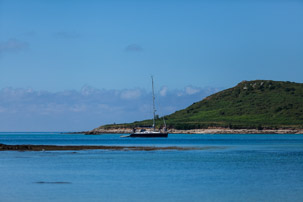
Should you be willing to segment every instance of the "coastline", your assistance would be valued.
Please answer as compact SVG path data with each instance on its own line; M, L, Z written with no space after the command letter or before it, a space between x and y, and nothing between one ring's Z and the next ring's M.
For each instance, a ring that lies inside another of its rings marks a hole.
M265 129L261 130L253 129L236 129L216 128L212 128L210 129L199 129L183 130L171 129L167 131L171 134L303 134L303 129ZM94 129L90 131L82 132L88 135L109 134L128 134L132 133L132 129L128 128L120 128L116 129Z

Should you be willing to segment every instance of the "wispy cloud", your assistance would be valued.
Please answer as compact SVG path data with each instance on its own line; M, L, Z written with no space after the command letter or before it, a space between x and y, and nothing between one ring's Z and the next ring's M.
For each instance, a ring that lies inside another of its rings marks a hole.
M0 43L0 53L11 52L17 52L27 49L29 46L29 44L25 42L21 41L17 39L9 39L9 40L1 42Z
M126 90L121 92L121 98L123 99L130 100L139 98L141 95L141 90L137 89L133 90Z
M168 91L168 87L167 86L163 86L159 92L160 95L162 96L166 96Z
M152 106L151 93L141 89L108 90L95 88L88 86L84 86L80 91L73 90L57 92L37 91L32 89L16 88L6 88L0 89L0 131L56 131L75 131L88 130L103 124L129 122L151 118ZM172 113L177 110L183 109L193 103L198 101L211 94L219 90L212 88L199 88L190 86L191 88L185 88L181 90L171 90L167 87L163 87L158 91L156 91L156 105L160 116Z
M200 90L201 89L190 86L187 86L185 89L185 92L189 95L195 94L199 92Z
M139 52L143 51L143 49L140 45L136 44L131 44L127 46L126 45L125 51L130 52Z

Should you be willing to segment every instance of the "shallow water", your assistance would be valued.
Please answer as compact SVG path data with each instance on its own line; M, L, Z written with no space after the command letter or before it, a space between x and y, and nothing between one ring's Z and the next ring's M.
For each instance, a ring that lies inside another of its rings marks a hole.
M45 144L68 145L120 145L200 147L202 150L182 151L112 151L108 150L72 151L34 152L0 151L0 201L303 201L303 135L183 135L179 134L171 135L167 138L148 139L130 138L121 138L115 134L88 136L80 134L74 135L55 133L0 133L0 143L9 144Z

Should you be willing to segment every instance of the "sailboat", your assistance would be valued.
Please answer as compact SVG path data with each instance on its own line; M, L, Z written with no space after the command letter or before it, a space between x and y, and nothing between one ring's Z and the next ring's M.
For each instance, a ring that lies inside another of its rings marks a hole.
M154 84L153 77L151 77L152 81L152 91L153 109L153 124L151 130L142 129L137 131L138 130L134 128L133 131L128 137L142 137L146 138L159 137L168 137L168 134L164 117L163 118L164 124L164 128L161 130L156 130L155 119L156 121L156 116L155 101L154 88Z

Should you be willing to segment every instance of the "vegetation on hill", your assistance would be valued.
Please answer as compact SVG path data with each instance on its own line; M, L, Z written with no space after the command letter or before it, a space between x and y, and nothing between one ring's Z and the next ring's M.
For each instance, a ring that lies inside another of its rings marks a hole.
M264 80L256 80L254 81L244 81L232 88L221 91L206 98L199 102L195 103L188 107L165 117L168 128L181 129L193 129L212 128L216 127L236 129L244 128L249 129L261 129L265 128L269 129L288 128L303 128L303 84L299 83ZM127 124L119 124L102 126L99 128L127 128L145 126L151 126L152 120L145 120ZM159 127L163 127L163 122L160 117L156 122Z

